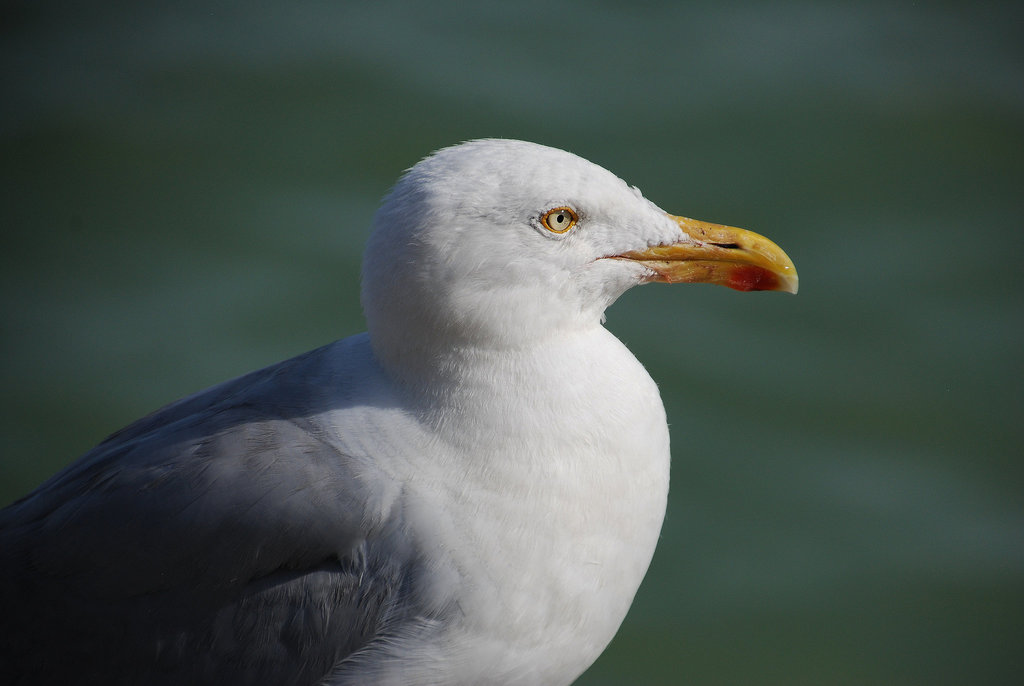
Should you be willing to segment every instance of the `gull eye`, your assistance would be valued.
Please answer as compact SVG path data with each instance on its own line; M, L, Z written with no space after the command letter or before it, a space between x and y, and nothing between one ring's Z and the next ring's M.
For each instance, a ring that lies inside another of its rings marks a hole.
M568 207L560 207L547 211L543 216L541 221L544 227L551 232L560 234L566 232L574 226L578 220L578 216L575 211Z

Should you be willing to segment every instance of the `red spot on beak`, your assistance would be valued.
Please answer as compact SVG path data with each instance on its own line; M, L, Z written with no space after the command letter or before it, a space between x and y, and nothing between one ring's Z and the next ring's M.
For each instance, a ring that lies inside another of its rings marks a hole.
M725 285L733 289L741 291L776 290L779 285L779 278L772 272L760 267L748 265L743 265L732 270Z

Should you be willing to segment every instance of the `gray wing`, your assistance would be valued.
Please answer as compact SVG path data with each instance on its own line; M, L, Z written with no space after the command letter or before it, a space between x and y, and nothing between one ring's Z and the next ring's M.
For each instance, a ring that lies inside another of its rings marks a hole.
M389 510L398 486L336 450L309 417L317 401L315 352L174 404L116 434L21 501L0 512L0 683L131 683L316 684L340 661L417 615L414 591L419 555L404 539L401 513Z

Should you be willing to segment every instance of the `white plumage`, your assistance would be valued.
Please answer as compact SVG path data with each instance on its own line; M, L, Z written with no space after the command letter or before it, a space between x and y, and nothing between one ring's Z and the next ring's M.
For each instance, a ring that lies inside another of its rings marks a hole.
M484 140L444 149L410 169L382 204L365 257L362 298L369 331L184 399L116 434L0 516L7 636L19 635L0 655L0 674L38 684L94 674L97 682L408 684L569 684L598 657L622 622L653 555L665 509L669 480L669 437L658 389L640 364L602 325L604 310L626 289L647 281L709 281L741 288L795 290L796 274L780 249L755 234L670 216L608 171L562 151L517 141ZM49 666L37 656L61 649L72 668ZM109 528L112 521L131 521L127 533Z

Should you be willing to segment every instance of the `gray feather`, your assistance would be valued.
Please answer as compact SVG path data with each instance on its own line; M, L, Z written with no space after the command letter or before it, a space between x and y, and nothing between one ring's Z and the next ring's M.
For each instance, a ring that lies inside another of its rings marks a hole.
M118 432L25 498L0 512L0 635L0 680L4 683L105 683L316 684L350 656L404 623L419 621L414 591L420 562L417 550L402 540L402 513L388 510L387 497L401 487L333 448L315 418L330 400L311 380L324 381L324 348L179 401Z

